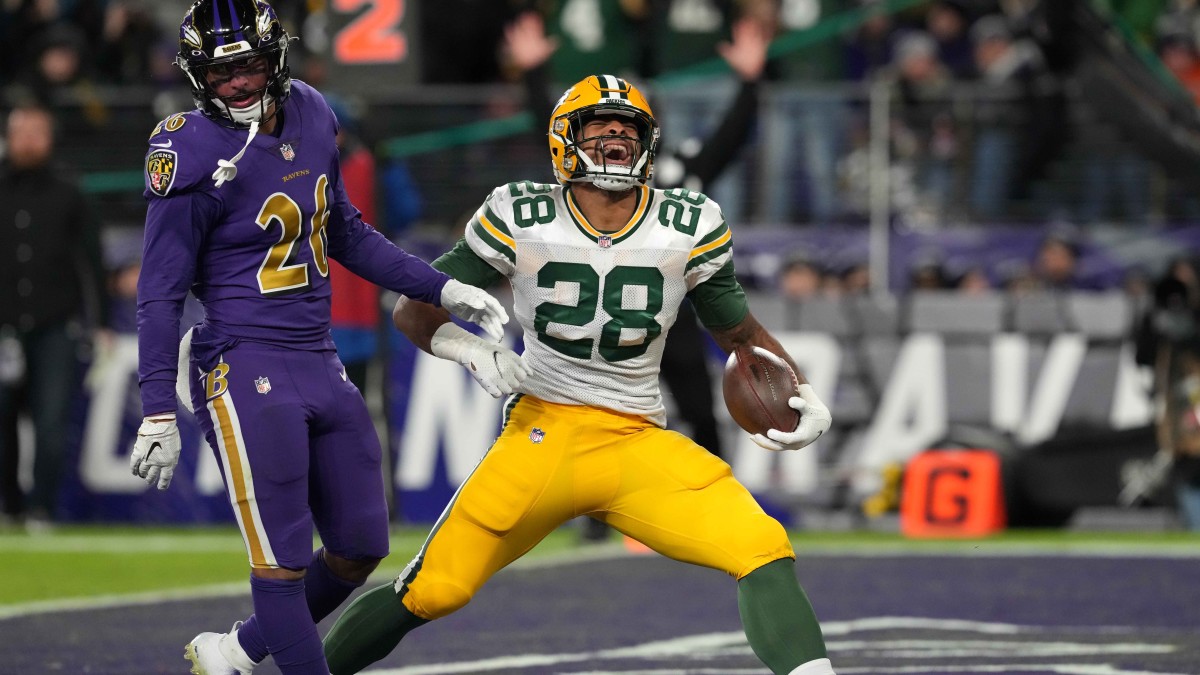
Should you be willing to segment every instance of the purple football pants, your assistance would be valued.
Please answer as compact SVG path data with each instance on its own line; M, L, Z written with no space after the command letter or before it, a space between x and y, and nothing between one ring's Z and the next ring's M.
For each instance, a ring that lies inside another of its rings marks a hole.
M252 567L304 569L309 564L313 549L312 532L315 527L327 552L346 559L383 558L388 554L388 516L381 466L381 447L362 395L349 380L335 352L304 351L243 342L224 353L216 367L200 379L193 379L191 390L197 418L221 468L228 495L245 542Z

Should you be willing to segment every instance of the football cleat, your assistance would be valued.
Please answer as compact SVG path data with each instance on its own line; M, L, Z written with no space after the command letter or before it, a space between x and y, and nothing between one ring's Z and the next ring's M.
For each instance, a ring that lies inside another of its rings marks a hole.
M190 672L194 675L252 675L254 665L237 640L236 634L241 622L237 622L230 633L201 632L185 648L185 657L193 664ZM235 662L244 667L238 667Z

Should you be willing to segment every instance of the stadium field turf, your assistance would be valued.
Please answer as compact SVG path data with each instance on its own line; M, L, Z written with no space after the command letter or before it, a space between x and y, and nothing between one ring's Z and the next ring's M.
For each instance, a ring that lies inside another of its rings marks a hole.
M0 607L42 601L176 590L245 582L248 573L244 547L236 530L231 527L165 528L98 526L68 526L48 534L0 533L0 572L7 583L0 585ZM1088 533L1053 531L1008 531L989 538L962 540L911 540L895 534L876 532L792 532L793 545L802 558L806 552L873 554L907 554L934 553L959 554L1039 551L1049 553L1152 554L1200 558L1200 534L1181 532L1127 533ZM393 530L390 555L372 578L382 580L397 574L419 548L428 531L423 527L400 527ZM565 527L553 533L528 556L532 559L584 547L573 528Z

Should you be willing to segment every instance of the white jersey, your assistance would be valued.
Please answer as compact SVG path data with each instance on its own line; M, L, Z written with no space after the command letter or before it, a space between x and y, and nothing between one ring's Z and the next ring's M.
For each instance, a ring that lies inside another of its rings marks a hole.
M732 237L719 206L701 194L681 189L663 191L639 186L633 217L618 231L604 234L588 224L572 194L561 186L525 182L496 187L468 224L464 238L473 252L511 281L515 316L523 330L526 360L533 371L520 390L550 402L596 406L642 416L665 427L664 407L658 380L665 338L687 293L712 276L731 260Z

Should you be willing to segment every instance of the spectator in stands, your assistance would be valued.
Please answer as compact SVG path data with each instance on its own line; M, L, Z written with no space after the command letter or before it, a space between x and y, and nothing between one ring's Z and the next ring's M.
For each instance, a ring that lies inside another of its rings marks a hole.
M10 97L19 101L32 99L45 108L61 104L64 100L79 104L85 119L94 127L101 127L108 121L109 109L95 90L92 70L94 57L90 51L86 36L79 26L61 21L48 27L31 43L31 58L19 72Z
M785 51L769 59L765 68L765 79L776 83L770 105L764 107L757 136L758 175L770 176L771 180L754 181L748 187L749 198L731 201L737 194L737 171L725 179L716 195L728 215L740 206L741 220L749 219L752 213L762 222L776 224L809 223L822 227L831 226L849 213L839 182L838 160L847 150L846 120L851 117L854 105L842 96L821 94L817 91L823 83L843 81L845 68L843 44L833 40L823 40ZM782 27L798 28L798 12L785 12L781 3L771 0L753 0L740 3L741 18L754 18L772 36ZM819 7L823 17L839 3L826 0Z
M1200 54L1194 34L1185 24L1171 22L1162 25L1155 43L1156 52L1164 65L1178 80L1180 84L1200 107ZM1169 213L1176 213L1186 220L1200 219L1200 199L1197 199L1192 181L1167 174L1166 183L1165 210ZM1175 20L1180 19L1179 15L1168 15Z
M864 261L855 261L845 266L840 275L841 279L841 286L843 294L849 296L863 295L870 291L870 271L869 264Z
M46 105L52 104L59 90L68 89L85 78L85 69L89 61L87 37L79 27L64 22L55 24L45 29L30 45L29 58L24 69L17 76L18 83L24 87L41 102Z
M1182 27L1172 27L1160 35L1156 43L1156 52L1165 66L1179 81L1183 88L1189 92L1198 103L1200 103L1200 57L1195 40L1191 33Z
M3 494L4 515L11 519L25 517L29 528L46 526L56 515L56 502L71 426L71 404L80 385L81 339L91 332L100 351L112 344L107 326L106 280L102 262L99 225L82 192L60 167L51 164L54 153L54 122L49 110L28 104L9 112L5 137L8 152L0 166L0 250L8 259L0 263L0 490ZM34 482L25 504L17 482L17 420L22 411L31 416L35 437Z
M1011 295L1022 295L1036 291L1040 286L1031 266L1026 260L1005 260L998 265L997 272L1004 290Z
M1021 128L1027 115L1034 113L1027 103L1034 76L1040 62L1040 55L1032 43L1015 43L1004 15L994 14L979 19L971 30L978 81L988 89L978 93L982 99L976 107L977 113L970 202L973 214L979 219L992 220L1007 214L1022 139Z
M816 297L821 293L823 278L822 270L808 258L797 257L789 260L784 264L779 274L778 283L778 288L783 297L791 301L799 302Z
M339 357L351 382L365 395L369 366L379 353L380 295L378 287L349 271L338 262L330 260L331 308L331 334L337 347ZM358 134L358 117L352 114L348 105L333 95L326 96L341 126L335 140L339 151L343 182L348 196L359 209L365 223L378 223L376 211L376 163L373 155Z
M919 255L911 268L909 276L909 291L928 291L943 290L949 287L949 280L940 255L935 253Z
M959 290L962 294L973 295L984 294L993 291L992 281L984 267L980 265L971 265L953 278L953 287Z
M944 63L955 79L968 79L974 71L975 66L971 41L968 34L969 17L965 8L960 0L939 0L930 4L925 15L925 28L937 43L939 58Z
M897 44L894 68L899 104L893 125L896 159L912 174L914 194L910 196L894 192L895 203L913 225L941 223L945 216L954 181L954 167L960 149L959 130L954 118L951 98L952 74L940 60L936 41L925 31L911 31L902 35Z
M104 6L103 21L99 36L95 38L96 65L99 78L105 82L121 84L141 84L151 75L155 47L164 32L159 25L150 5L143 0L111 0Z
M885 4L876 0L863 0L862 4L867 7L868 16L858 28L846 38L844 48L844 58L847 77L853 80L868 80L881 69L892 63L895 32L895 27L891 16Z
M1080 242L1071 234L1051 231L1040 244L1032 265L1032 273L1036 287L1044 290L1057 291L1080 290L1096 290L1095 285L1081 275L1079 261L1082 252Z
M1181 520L1188 529L1200 531L1200 419L1196 412L1200 404L1200 280L1194 260L1181 258L1172 262L1167 271L1155 287L1153 308L1149 323L1151 348L1146 355L1153 358L1156 391L1158 398L1156 426L1160 450L1170 453L1172 463L1170 476Z

